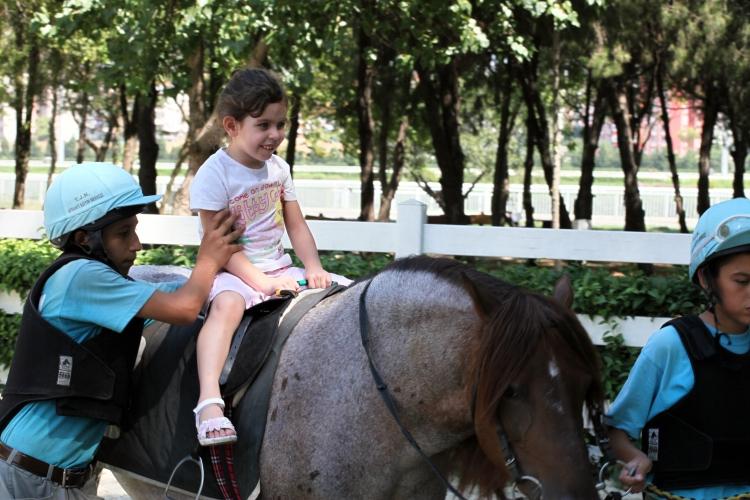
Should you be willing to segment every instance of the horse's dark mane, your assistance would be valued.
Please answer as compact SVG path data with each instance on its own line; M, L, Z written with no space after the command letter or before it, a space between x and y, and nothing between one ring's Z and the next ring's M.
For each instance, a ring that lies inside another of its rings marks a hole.
M466 289L477 304L481 316L484 311L484 328L476 350L467 366L467 380L476 380L476 387L466 388L475 391L474 415L497 415L498 405L511 380L517 377L531 356L542 342L566 345L570 348L580 367L591 375L592 382L585 399L590 412L600 411L604 392L600 376L600 359L588 335L572 311L554 299L515 286L454 260L420 256L395 261L385 270L423 272L430 273ZM453 462L460 466L461 487L476 486L484 496L501 490L509 478L506 470L499 473L475 441L458 452L463 456Z

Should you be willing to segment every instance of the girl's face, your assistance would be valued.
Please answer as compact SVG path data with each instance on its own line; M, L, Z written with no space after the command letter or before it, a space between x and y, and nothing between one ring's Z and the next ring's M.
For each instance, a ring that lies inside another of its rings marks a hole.
M716 280L721 301L716 307L716 312L719 323L718 327L721 331L729 333L744 333L750 324L750 253L741 253L729 258L721 266ZM704 285L703 275L700 275L701 284Z
M237 161L251 168L261 168L283 141L285 137L286 116L287 108L284 102L270 103L259 117L246 116L243 120L239 121L230 116L223 117L223 125L230 138L230 143L227 149L228 154Z

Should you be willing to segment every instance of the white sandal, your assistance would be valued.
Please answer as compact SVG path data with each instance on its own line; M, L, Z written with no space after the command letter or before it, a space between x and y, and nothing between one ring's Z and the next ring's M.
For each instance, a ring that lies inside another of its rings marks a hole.
M236 431L231 421L227 418L223 416L208 419L201 422L200 417L201 411L210 405L218 405L223 411L225 407L224 399L218 398L209 398L202 401L193 409L195 416L198 442L202 446L209 446L233 443L237 441ZM212 437L207 437L208 432L223 430L230 430L235 433L231 435Z

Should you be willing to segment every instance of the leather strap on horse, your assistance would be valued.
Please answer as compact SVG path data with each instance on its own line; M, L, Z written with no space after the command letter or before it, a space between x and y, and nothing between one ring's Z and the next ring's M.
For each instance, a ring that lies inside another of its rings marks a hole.
M424 461L428 464L432 471L441 481L448 490L454 495L461 500L467 500L457 489L453 487L437 467L424 452L411 434L404 426L398 414L395 402L386 384L375 365L370 348L369 341L369 323L366 308L365 300L367 291L372 281L372 280L366 284L359 301L359 319L362 344L368 359L369 366L380 395L403 435L409 443L419 454Z

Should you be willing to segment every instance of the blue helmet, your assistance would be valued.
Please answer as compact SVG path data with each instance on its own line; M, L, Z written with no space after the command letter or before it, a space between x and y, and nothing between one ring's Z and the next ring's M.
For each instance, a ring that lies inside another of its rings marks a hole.
M160 199L161 195L144 196L140 187L130 173L110 163L89 162L71 166L55 178L47 192L44 205L44 225L48 238L57 246L63 246L67 236L77 229L99 229L116 220L140 212L147 205ZM111 214L117 213L118 209L126 209L122 216L112 218Z
M693 232L691 247L689 274L690 280L697 281L696 271L704 264L713 258L745 250L750 251L750 200L746 198L736 198L713 205L702 214Z

